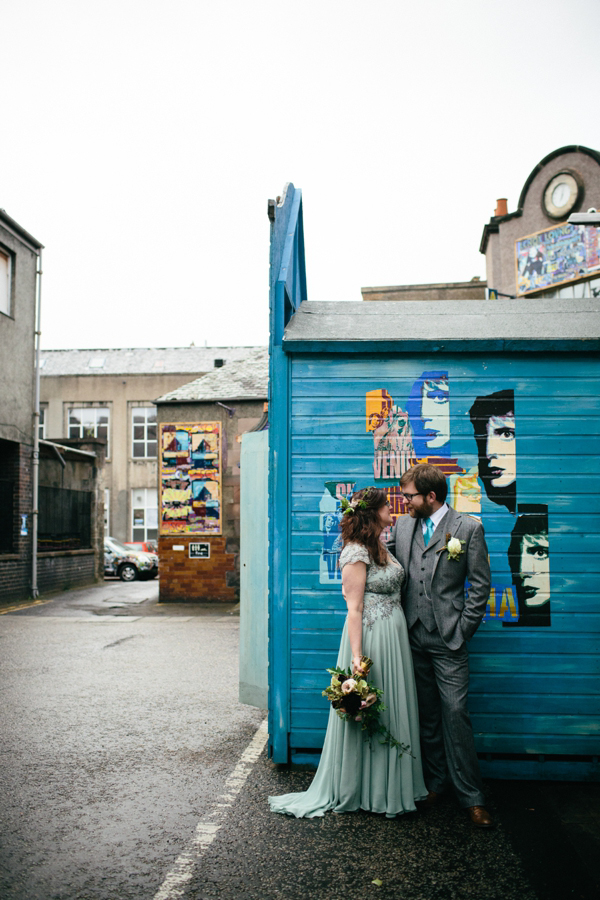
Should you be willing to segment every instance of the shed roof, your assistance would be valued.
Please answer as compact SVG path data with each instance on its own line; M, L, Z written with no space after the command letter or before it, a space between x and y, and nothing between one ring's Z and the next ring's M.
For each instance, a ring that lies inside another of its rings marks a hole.
M266 400L268 395L269 357L267 348L260 348L255 350L244 359L232 362L168 393L157 399L156 403L168 403L198 401L242 400Z
M366 344L385 345L404 351L427 349L451 351L464 349L499 350L535 349L584 350L600 348L600 299L563 300L527 298L516 300L480 300L416 302L399 301L361 302L303 302L285 328L283 347L289 352L300 352L317 343L321 349L332 350L366 349Z
M41 376L97 375L115 375L128 374L132 375L179 374L196 374L214 369L215 360L223 360L224 364L245 358L256 350L256 347L221 347L189 346L176 348L143 348L46 350L41 352Z

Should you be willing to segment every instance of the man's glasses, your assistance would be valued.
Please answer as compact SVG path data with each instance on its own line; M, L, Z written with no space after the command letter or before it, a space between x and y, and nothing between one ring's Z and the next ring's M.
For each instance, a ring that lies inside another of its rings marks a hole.
M411 493L401 492L401 496L406 500L410 502L414 497L418 495L422 495L422 492L417 492Z

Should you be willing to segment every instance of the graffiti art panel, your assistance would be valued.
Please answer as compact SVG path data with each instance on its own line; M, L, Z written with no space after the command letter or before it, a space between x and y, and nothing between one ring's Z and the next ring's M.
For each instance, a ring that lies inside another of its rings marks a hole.
M160 531L161 535L184 534L221 534L221 426L219 422L199 423L178 423L161 425L161 514Z

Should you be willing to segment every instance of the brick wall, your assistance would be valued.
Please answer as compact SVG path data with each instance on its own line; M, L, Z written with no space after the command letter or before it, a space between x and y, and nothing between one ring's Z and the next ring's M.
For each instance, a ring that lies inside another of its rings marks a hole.
M93 549L84 550L41 553L38 558L38 586L40 593L65 590L94 583L96 579L96 555Z
M226 538L221 536L205 536L199 535L193 538L185 537L159 537L160 576L160 602L235 602L237 599L239 579L235 566L236 553L227 552ZM210 544L210 559L189 559L189 542L205 542ZM183 546L185 550L173 550L178 546Z
M239 569L240 534L240 436L254 427L260 420L264 411L264 401L231 400L228 409L213 402L158 405L157 416L159 423L195 422L219 421L221 425L222 499L222 536L177 536L159 537L160 602L182 602L237 601L239 597L240 576ZM211 542L211 560L189 559L189 542ZM172 551L172 545L185 546L185 551Z
M2 441L2 462L3 474L14 483L13 505L13 553L0 555L0 603L25 598L30 595L31 581L32 474L32 446L14 442ZM21 533L21 515L27 515L28 534L24 537Z

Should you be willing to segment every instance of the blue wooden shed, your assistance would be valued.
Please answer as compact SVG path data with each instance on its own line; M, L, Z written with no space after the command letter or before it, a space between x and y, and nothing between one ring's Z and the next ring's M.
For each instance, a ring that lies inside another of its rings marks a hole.
M269 745L274 762L315 760L324 738L329 705L320 693L327 681L326 668L334 664L346 611L337 567L340 496L374 482L387 490L394 516L406 514L398 487L401 473L417 460L440 465L448 479L450 504L483 520L494 578L485 619L470 645L471 682L470 709L483 772L487 777L599 780L600 560L600 365L599 300L545 300L312 303L306 295L301 192L289 184L283 197L271 207L269 510Z

